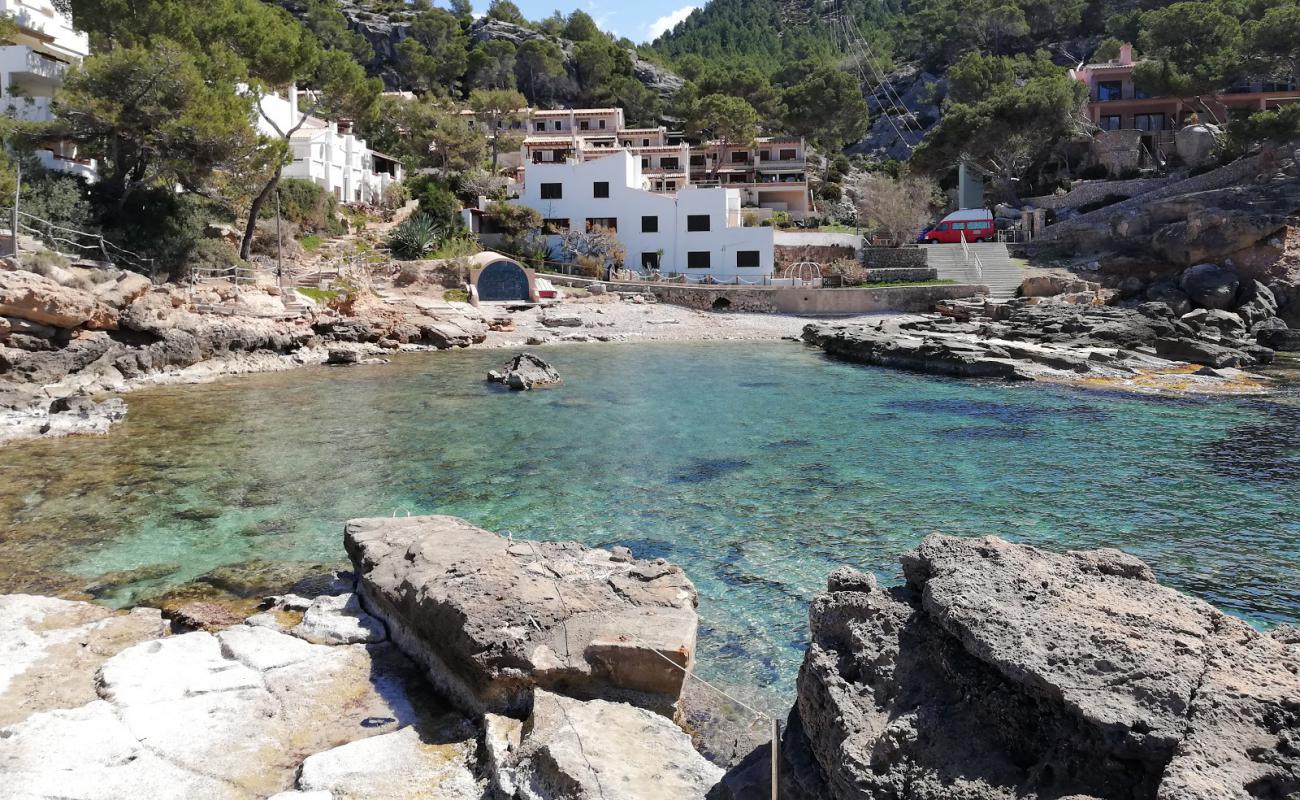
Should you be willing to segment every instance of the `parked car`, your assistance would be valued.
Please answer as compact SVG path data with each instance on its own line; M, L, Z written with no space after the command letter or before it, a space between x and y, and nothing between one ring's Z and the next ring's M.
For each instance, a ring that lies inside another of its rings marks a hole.
M949 214L937 224L923 230L918 236L917 242L927 244L945 243L950 244L960 243L963 238L968 242L995 241L997 236L992 212L986 209L966 209Z

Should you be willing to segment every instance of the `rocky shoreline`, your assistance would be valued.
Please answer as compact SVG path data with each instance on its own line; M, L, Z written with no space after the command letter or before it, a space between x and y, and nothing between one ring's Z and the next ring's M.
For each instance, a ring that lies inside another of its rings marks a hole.
M708 691L687 691L697 629L695 588L679 567L626 551L504 538L449 516L352 519L343 534L353 569L262 599L259 610L196 631L188 616L143 607L120 613L89 603L28 595L0 595L0 759L8 796L25 799L188 798L538 800L585 798L769 798L771 745L737 752L736 742L755 743L747 717L719 734L696 722L727 715ZM871 575L841 567L810 607L811 636L780 745L780 797L792 800L1010 800L1068 796L1080 800L1206 800L1293 797L1300 787L1300 632L1284 624L1265 635L1197 600L1160 585L1146 564L1114 549L1055 554L992 537L963 539L934 534L902 558L904 584L884 590Z

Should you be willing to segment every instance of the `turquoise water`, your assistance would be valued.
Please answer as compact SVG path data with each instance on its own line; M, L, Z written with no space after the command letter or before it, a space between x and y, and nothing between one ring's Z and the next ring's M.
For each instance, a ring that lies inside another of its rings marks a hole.
M1289 400L1158 400L1031 385L1007 385L938 379L835 362L796 343L556 347L543 352L567 379L558 390L516 394L497 391L481 379L508 354L479 351L404 356L387 366L308 370L235 379L207 386L161 388L129 396L131 415L112 436L6 447L0 462L0 539L8 558L0 582L19 588L76 586L107 572L162 564L161 573L107 597L118 605L225 564L255 559L322 560L342 558L341 523L353 516L438 512L459 515L487 528L521 536L629 546L640 556L664 556L684 566L701 592L701 673L760 691L788 692L802 655L808 602L835 566L848 563L894 580L898 556L932 530L964 535L994 534L1056 548L1119 546L1151 562L1162 579L1259 624L1300 618L1300 409Z

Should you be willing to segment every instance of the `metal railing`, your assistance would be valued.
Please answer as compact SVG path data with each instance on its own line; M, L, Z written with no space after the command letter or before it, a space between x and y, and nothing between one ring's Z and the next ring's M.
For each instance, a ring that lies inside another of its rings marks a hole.
M963 258L966 265L970 266L973 260L977 280L982 280L982 263L976 251L971 248L967 240L964 229L959 236L963 251Z

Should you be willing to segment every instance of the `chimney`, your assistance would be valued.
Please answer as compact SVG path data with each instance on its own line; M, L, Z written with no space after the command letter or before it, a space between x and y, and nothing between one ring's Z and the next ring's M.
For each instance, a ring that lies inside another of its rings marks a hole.
M1129 65L1133 63L1133 46L1127 42L1121 45L1119 53L1119 64L1124 65Z

